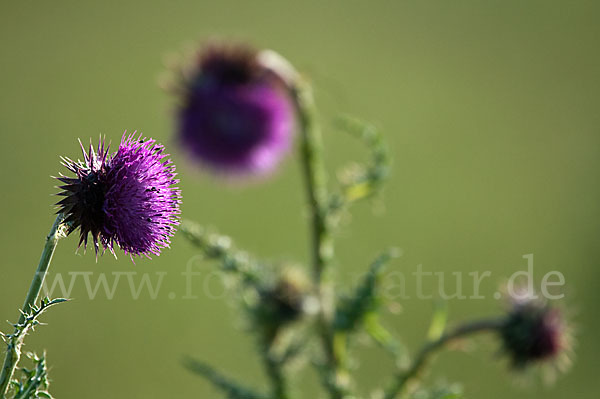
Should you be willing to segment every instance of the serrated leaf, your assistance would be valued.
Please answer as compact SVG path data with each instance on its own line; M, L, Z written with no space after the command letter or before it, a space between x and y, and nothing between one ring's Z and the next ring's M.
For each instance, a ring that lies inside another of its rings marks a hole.
M338 305L335 320L335 326L336 330L349 331L356 329L371 313L377 312L379 305L379 298L378 291L380 279L385 266L392 259L399 255L399 251L395 249L391 249L381 254L371 265L369 270L355 291L352 295L341 300L340 304Z

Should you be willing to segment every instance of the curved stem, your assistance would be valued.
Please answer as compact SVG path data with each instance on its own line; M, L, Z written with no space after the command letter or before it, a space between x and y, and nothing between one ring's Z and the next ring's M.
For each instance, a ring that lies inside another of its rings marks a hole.
M426 365L431 355L432 355L449 343L460 338L476 333L496 330L503 325L505 319L491 319L489 320L482 320L464 324L445 334L436 340L426 343L421 349L413 361L408 370L402 373L398 374L395 380L385 393L384 399L393 399L398 395L402 393L407 386L413 379L417 378Z
M328 288L323 275L332 259L334 251L328 218L329 195L327 189L327 184L322 152L322 139L320 130L316 121L316 110L310 86L304 82L297 82L293 92L298 112L301 134L301 160L306 189L311 216L311 243L313 274L313 279L320 302L320 311L318 319L318 326L323 348L326 358L328 374L325 378L327 387L332 398L341 398L345 395L337 382L338 363L334 345L334 334L331 321L336 307L327 292Z
M23 325L26 319L26 315L30 312L37 300L47 273L58 240L64 236L63 225L62 223L64 218L62 214L59 214L56 219L46 239L37 270L35 273L25 300L19 320L16 326L17 332L20 325ZM5 399L12 378L20 358L24 335L22 334L14 334L15 339L7 339L8 346L6 355L0 376L0 398Z
M301 84L296 87L295 93L301 129L301 159L305 183L312 220L312 248L314 280L320 283L324 271L333 255L333 249L327 222L328 201L327 182L322 151L322 136L316 120L316 111L311 89L307 84Z

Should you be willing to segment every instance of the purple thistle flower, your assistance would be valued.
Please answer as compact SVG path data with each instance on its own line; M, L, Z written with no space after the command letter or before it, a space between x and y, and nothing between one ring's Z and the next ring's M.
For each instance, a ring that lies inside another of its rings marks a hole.
M70 232L79 227L80 235L79 246L87 247L88 234L91 233L96 254L100 246L113 252L115 244L132 257L138 255L159 254L161 249L168 246L178 221L180 198L180 190L172 186L179 182L175 177L175 167L163 152L165 148L152 139L143 138L135 133L127 136L125 132L118 150L111 155L103 140L99 142L97 151L90 145L88 152L82 147L84 160L76 162L68 158L63 158L63 165L77 176L72 178L61 175L57 179L66 184L59 187L65 191L58 194L66 197L58 203L59 207L58 213L65 215L65 221L70 227Z
M241 45L210 45L198 56L197 63L178 92L182 99L178 115L178 133L180 142L192 157L215 171L241 175L263 175L273 170L284 156L291 145L295 121L294 107L283 78L261 62L258 52Z

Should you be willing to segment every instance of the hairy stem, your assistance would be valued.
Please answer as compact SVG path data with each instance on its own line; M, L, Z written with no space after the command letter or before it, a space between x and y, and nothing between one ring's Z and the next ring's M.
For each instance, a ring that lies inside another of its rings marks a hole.
M190 221L184 220L181 225L179 231L183 234L195 245L201 250L203 255L206 259L213 260L220 262L224 271L238 274L242 277L244 282L256 285L259 281L256 260L252 259L246 252L234 248L229 237L227 236L207 232L203 227Z
M497 330L504 323L503 319L491 319L489 320L482 320L464 324L444 334L436 340L426 343L420 350L410 366L407 370L397 375L394 381L389 388L385 391L384 399L393 399L404 392L410 382L419 377L419 376L424 369L430 357L435 353L453 341L475 333Z
M337 376L338 362L334 345L334 333L332 325L332 320L335 309L334 304L328 292L329 287L324 275L333 257L334 252L328 217L329 198L325 168L323 161L321 133L316 118L316 110L310 86L304 82L298 82L295 88L294 93L299 119L301 134L301 160L311 219L311 244L313 275L313 279L320 302L320 313L318 319L318 326L324 352L326 356L328 374L326 378L326 386L332 398L340 398L344 396L343 391L337 384Z
M232 379L222 374L207 364L203 362L190 358L184 358L183 360L184 366L194 373L202 376L210 382L217 388L224 392L229 399L272 399L271 397L254 391L244 386L239 385Z
M262 355L265 368L268 377L271 383L272 392L271 397L274 399L289 399L286 379L282 369L283 364L275 359L271 354L268 347L262 350Z
M59 214L56 219L46 239L37 270L35 273L25 300L23 305L21 314L16 329L19 325L23 325L32 308L37 300L47 273L58 240L64 236L63 214ZM8 340L8 346L6 355L0 376L0 398L5 399L8 391L9 385L21 356L21 349L23 342L24 334L20 334L16 340Z
M328 203L327 178L323 161L322 137L316 118L316 111L311 89L307 84L298 85L295 91L301 130L301 160L305 183L311 215L312 231L311 237L312 241L312 255L314 280L320 283L323 272L334 254L327 221Z

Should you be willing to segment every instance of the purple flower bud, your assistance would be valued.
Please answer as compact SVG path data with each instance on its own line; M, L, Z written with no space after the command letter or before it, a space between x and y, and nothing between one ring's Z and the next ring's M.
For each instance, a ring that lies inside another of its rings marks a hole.
M237 175L264 175L274 170L291 146L295 122L295 111L285 79L262 61L261 54L250 48L240 45L213 44L206 47L197 57L191 71L183 74L185 78L178 93L182 97L178 114L178 129L179 141L193 158L214 171Z
M130 256L155 254L159 255L161 248L167 247L178 223L179 206L181 196L179 190L172 186L179 182L175 177L175 167L163 152L165 148L154 140L143 138L135 133L131 135L123 135L120 146L112 155L101 138L96 152L90 144L88 152L82 147L84 161L75 161L63 157L63 165L77 176L72 178L61 175L57 179L66 184L59 187L64 190L58 194L66 197L57 204L72 232L79 227L80 233L79 246L87 247L88 233L90 233L97 253L100 246L113 252L115 244Z

